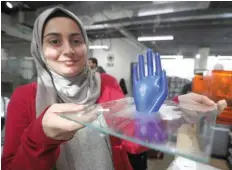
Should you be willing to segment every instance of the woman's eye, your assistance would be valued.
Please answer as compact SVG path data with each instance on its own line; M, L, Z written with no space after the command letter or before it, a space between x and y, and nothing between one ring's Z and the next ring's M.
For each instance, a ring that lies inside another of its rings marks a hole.
M50 40L49 43L52 44L58 44L59 42L59 40Z
M78 40L73 40L73 43L77 44L81 42Z

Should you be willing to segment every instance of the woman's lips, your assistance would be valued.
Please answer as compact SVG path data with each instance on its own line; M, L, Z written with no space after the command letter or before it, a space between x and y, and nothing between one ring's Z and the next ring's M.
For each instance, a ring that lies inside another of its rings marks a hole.
M77 63L77 60L73 61L75 60L72 60L68 61L62 61L61 63L65 64L67 66L71 66Z

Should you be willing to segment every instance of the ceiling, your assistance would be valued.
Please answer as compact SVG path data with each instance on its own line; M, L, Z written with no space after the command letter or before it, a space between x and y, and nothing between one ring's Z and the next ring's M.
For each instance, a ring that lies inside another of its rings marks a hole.
M124 37L127 38L134 38L135 42L138 36L170 35L174 35L174 40L170 41L143 42L142 44L147 47L152 48L156 51L165 54L181 54L192 57L197 53L200 47L210 47L210 53L217 55L232 55L232 2L226 1L228 2L215 1L206 3L188 2L182 2L159 1L155 2L151 1L129 2L97 2L81 1L77 2L73 1L59 1L59 4L69 9L82 18L87 18L92 19L89 29L87 29L88 36L93 40L107 38L107 39ZM57 2L33 1L19 1L15 6L13 10L9 10L6 6L4 2L2 2L2 12L11 15L16 14L19 9L25 11L34 11L52 6L57 5ZM165 13L156 14L148 16L138 16L139 12L149 8L149 6L154 6L154 9L170 9L171 6L173 11ZM9 42L6 38L2 40L2 44L10 44L15 42L13 41ZM104 16L105 19L99 19L100 14ZM127 34L121 31L121 28L126 31ZM122 12L116 12L120 8ZM97 28L93 26L99 26Z
M56 5L58 4L63 5L68 5L72 3L71 1L57 1L60 3L58 3L55 1L11 1L1 1L1 10L3 13L12 14L13 14L19 11L19 10L30 11L35 11L35 10L40 8L45 7ZM11 2L13 6L13 8L11 9L8 8L6 4L6 2Z

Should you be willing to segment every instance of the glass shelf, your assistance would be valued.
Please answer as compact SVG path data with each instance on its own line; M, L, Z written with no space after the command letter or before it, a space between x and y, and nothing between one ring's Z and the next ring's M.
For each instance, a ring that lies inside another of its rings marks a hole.
M208 162L210 157L213 138L213 127L215 123L217 113L216 109L209 111L205 110L196 105L182 104L184 105L178 105L171 101L165 101L158 113L140 113L136 112L135 106L133 98L129 97L126 98L105 103L97 104L88 107L74 114L61 113L60 116L66 119L79 123L103 133L118 137L122 139L130 141L139 144L148 148L158 150L162 152L179 156L200 162ZM198 112L194 111L198 109Z

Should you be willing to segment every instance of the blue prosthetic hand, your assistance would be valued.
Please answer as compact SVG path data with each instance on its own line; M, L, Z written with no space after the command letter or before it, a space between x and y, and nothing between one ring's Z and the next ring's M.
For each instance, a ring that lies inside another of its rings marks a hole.
M150 117L143 116L143 118L139 119L138 117L138 121L135 121L136 128L135 129L135 134L136 138L141 139L139 140L145 141L151 143L163 143L167 142L168 138L168 130L167 123L164 121L159 117L150 116Z
M155 54L155 65L156 71L154 74L153 67L153 53L151 49L148 49L147 54L147 68L148 74L146 77L145 75L144 56L140 54L139 58L138 65L134 63L132 72L133 76L133 89L134 99L136 107L136 110L139 112L149 113L158 111L165 100L168 94L168 85L167 80L166 73L163 69L162 71L161 60L159 54Z

